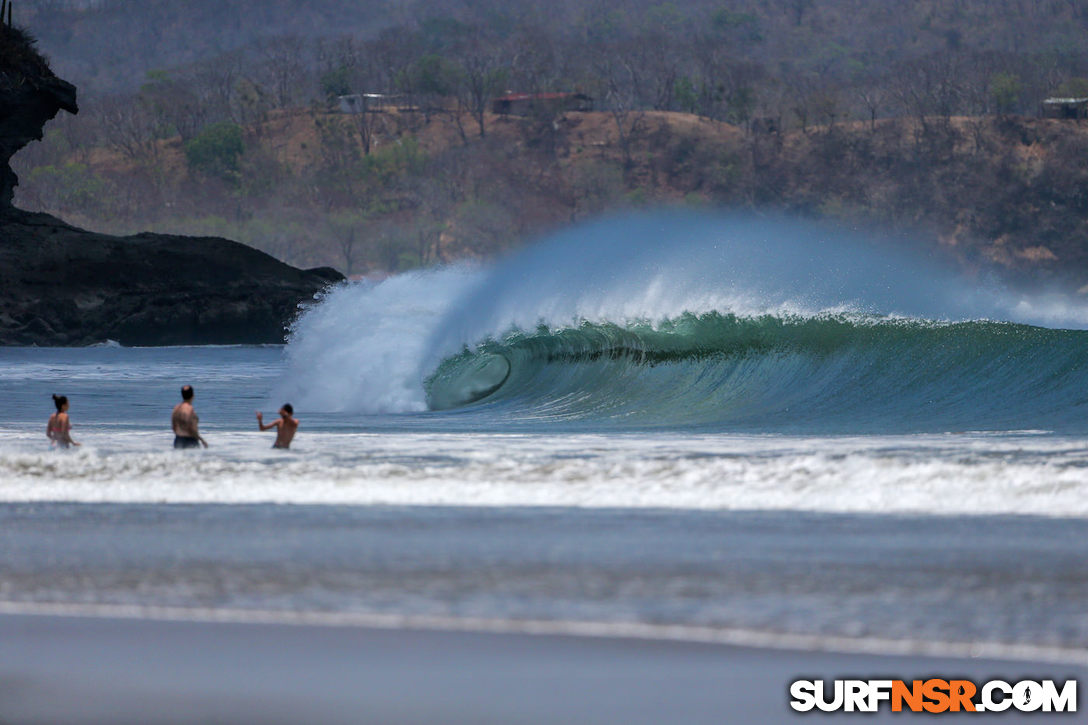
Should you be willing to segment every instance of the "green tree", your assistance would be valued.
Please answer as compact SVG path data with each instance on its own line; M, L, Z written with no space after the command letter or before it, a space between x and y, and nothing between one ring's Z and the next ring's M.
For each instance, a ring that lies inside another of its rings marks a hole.
M457 80L457 70L447 59L435 54L426 54L417 59L398 79L398 84L403 90L423 95L443 96L452 94Z
M105 201L110 195L106 182L83 164L67 163L66 164L41 166L31 170L28 178L29 186L33 187L38 197L38 203L42 208L57 210L66 213L77 213L92 214L105 212Z
M1012 112L1018 104L1022 90L1022 85L1017 75L1006 73L998 73L991 76L989 88L991 97L999 114L1004 114Z
M237 181L239 169L239 160L245 151L242 128L231 122L220 122L207 127L184 145L184 150L190 169L205 175L221 178L230 181Z
M746 124L751 117L756 101L755 94L752 88L744 86L736 89L729 96L727 100L727 118L731 123L738 124Z
M351 70L343 65L323 73L320 78L320 83L322 92L325 97L330 103L340 96L352 94L351 76Z
M694 82L688 76L682 76L675 81L673 92L677 108L688 113L695 113L699 100L699 93Z

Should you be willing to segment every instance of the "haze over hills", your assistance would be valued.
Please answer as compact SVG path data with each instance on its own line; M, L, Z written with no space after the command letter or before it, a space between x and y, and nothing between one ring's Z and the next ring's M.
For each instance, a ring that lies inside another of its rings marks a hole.
M530 38L575 55L565 61L576 68L596 46L651 37L666 47L642 49L649 54L677 53L682 66L711 39L716 53L762 65L770 75L785 78L810 71L838 81L853 75L885 72L906 61L945 51L964 57L995 53L1007 64L1050 55L1053 69L1038 65L1041 74L1068 67L1083 75L1085 59L1082 35L1088 24L1088 6L1081 0L934 0L906 3L890 0L694 0L680 3L656 0L518 0L512 3L495 0L229 0L193 0L183 3L160 0L19 0L19 19L34 30L49 49L56 71L89 93L131 90L144 83L146 71L178 68L236 50L256 55L270 39L293 37L310 40L348 37L365 42L382 37L411 45L427 40L445 42L460 25L478 29L500 41ZM514 74L527 71L514 64Z
M994 266L1019 278L1064 280L1078 287L1088 281L1088 177L1082 166L1087 138L1079 121L1037 118L1043 97L1088 95L1088 55L1079 40L1088 26L1088 2L947 0L906 4L849 0L758 2L442 2L358 3L339 0L207 3L53 2L20 3L17 13L39 37L42 49L84 89L81 117L53 122L45 141L15 158L22 180L17 201L26 208L54 211L99 230L212 233L242 240L299 266L332 265L347 273L384 272L470 255L488 255L553 227L610 210L657 203L738 206L870 224L903 234L915 244L942 246L971 268ZM536 103L525 116L492 114L493 99L505 92L580 92L592 99L593 112L571 110L562 104ZM364 114L341 114L336 98L354 93L384 93Z

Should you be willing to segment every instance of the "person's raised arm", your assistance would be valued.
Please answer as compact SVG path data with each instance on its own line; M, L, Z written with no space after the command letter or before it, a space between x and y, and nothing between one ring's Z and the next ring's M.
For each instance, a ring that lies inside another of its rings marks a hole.
M280 419L266 425L263 422L263 414L259 410L256 414L256 416L259 428L262 431L266 431L274 428L278 428L281 422Z

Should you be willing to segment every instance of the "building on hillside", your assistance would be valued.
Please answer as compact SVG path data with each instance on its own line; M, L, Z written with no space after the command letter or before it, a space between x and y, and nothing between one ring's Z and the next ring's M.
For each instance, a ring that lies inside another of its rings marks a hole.
M1055 97L1045 99L1042 103L1042 116L1049 118L1074 119L1088 119L1088 97L1080 98L1061 98Z
M593 98L583 93L564 92L531 94L507 92L503 95L492 99L492 112L501 115L529 116L540 112L593 111Z
M410 111L415 110L407 101L406 96L397 94L364 93L337 96L339 113L350 114L357 114L371 112L383 112L393 109L397 109L401 111Z

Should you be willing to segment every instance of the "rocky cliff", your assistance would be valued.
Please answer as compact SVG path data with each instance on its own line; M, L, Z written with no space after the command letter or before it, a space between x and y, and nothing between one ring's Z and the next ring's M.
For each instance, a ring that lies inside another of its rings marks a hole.
M0 212L11 207L17 178L8 164L12 156L31 141L41 139L45 123L54 118L60 110L77 113L76 90L73 85L56 77L40 54L35 49L29 37L19 29L0 25Z
M77 114L76 87L55 76L31 40L21 29L0 26L0 345L81 345L113 339L127 345L282 343L286 326L300 305L343 277L332 269L298 270L254 249L224 239L145 234L121 238L81 230L49 215L27 213L12 206L14 188L19 182L8 161L29 142L41 139L44 125L62 110Z

